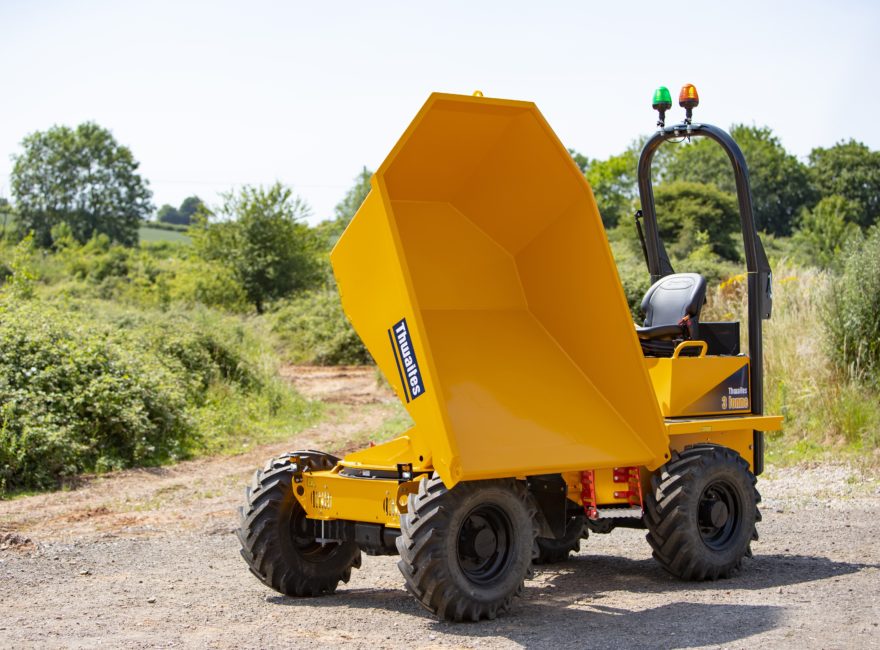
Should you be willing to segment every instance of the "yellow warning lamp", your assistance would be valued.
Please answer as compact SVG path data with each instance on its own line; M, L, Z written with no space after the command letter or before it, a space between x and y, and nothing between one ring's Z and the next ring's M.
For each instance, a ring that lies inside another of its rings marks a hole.
M686 122L689 123L692 117L692 110L699 105L699 96L697 90L693 84L685 84L681 89L679 95L679 105L686 109Z

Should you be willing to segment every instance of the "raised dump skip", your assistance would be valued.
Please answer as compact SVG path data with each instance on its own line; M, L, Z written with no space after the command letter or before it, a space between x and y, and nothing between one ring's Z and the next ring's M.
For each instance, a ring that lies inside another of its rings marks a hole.
M417 425L409 434L413 450L438 471L448 485L464 480L624 465L659 467L668 451L668 441L592 192L570 157L533 103L438 94L432 95L372 179L371 192L331 255L346 314Z

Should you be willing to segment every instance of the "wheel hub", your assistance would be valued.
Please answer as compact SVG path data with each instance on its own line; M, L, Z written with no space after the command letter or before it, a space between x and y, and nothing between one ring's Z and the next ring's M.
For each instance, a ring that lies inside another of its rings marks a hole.
M727 507L723 502L715 500L716 501L704 501L701 505L701 511L700 516L701 522L710 527L719 528L723 526L727 521L729 515L729 511Z
M741 509L740 500L736 491L727 481L716 481L707 485L700 497L697 515L701 538L708 548L720 551L726 549L736 535L740 526Z
M487 527L479 531L474 538L474 551L478 558L483 559L487 559L496 551L497 545L497 538L494 532Z
M315 562L323 561L341 545L336 542L322 544L318 542L312 530L311 525L304 512L299 512L291 515L288 525L291 541L296 552L305 560Z
M503 575L512 556L510 545L513 538L513 531L509 519L500 509L493 506L478 506L465 517L459 531L457 548L459 565L466 576L475 583L485 584L493 581Z

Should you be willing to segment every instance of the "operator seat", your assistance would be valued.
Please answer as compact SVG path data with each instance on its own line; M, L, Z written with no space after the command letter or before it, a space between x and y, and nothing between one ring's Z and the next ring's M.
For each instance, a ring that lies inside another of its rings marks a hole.
M702 276L696 273L678 273L665 276L653 284L646 293L641 304L645 316L644 327L635 327L645 356L671 356L676 346L683 340L697 340L699 336L699 319L701 308L705 302L706 282ZM692 351L696 349L686 349L683 353Z

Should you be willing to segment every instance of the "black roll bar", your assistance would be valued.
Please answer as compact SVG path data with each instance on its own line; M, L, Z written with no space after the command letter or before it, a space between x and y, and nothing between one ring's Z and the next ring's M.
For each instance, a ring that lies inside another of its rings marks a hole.
M770 318L772 307L772 272L755 225L747 164L740 148L728 133L712 125L687 123L661 128L647 141L641 153L638 165L638 182L644 228L645 252L652 283L674 272L660 237L657 224L651 175L651 165L655 152L665 141L687 137L707 137L718 143L727 154L733 167L747 270L749 352L750 360L751 413L758 415L763 414L763 371L762 320ZM757 461L759 452L763 457L763 439L756 434L755 441L756 474L760 473Z

